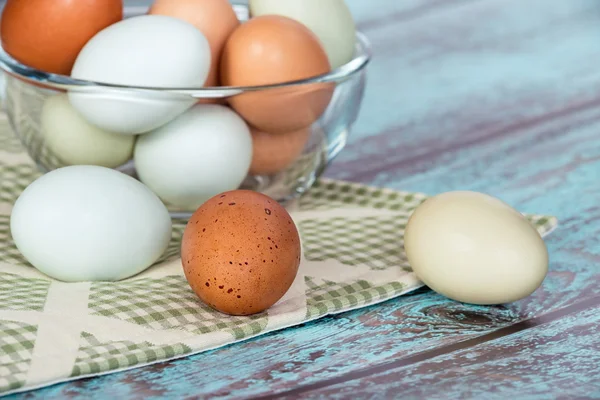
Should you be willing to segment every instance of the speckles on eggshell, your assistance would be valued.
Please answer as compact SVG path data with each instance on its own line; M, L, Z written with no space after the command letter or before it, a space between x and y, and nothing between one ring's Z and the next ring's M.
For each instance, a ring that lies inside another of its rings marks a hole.
M292 228L293 224L291 218L285 209L267 196L252 191L231 191L206 201L192 217L186 229L182 243L182 258L184 254L195 257L187 267L185 273L192 289L205 303L222 312L234 315L248 315L264 311L278 301L290 287L296 275L299 264L300 243L298 232ZM220 278L209 288L204 285L208 274ZM217 229L210 229L213 221L220 223ZM225 207L233 202L235 206ZM199 230L202 236L195 235ZM221 199L226 195L227 201ZM202 232L203 226L207 230Z

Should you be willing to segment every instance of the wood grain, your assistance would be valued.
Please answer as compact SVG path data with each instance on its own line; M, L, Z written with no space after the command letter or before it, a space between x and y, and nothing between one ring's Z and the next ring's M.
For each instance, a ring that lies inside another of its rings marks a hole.
M550 393L581 397L600 396L600 383L580 379L600 363L600 306L597 301L581 303L581 308L572 306L533 320L513 325L478 338L466 341L406 360L401 360L349 376L343 376L331 382L323 382L313 387L301 387L291 390L279 398L290 398L294 395L304 394L308 398L367 398L371 397L394 398L401 392L403 398L426 398L459 399L468 398L505 399L504 393L497 393L498 382L502 382L516 393L522 391L530 396L543 397ZM546 376L559 374L556 379L548 380Z
M57 386L23 395L27 398L246 398L268 396L354 398L600 398L600 314L600 223L600 40L600 4L595 0L547 1L543 0L347 0L361 27L372 41L374 53L363 109L348 144L326 175L331 177L432 194L457 189L481 190L501 198L525 212L549 213L560 217L560 229L547 241L551 258L550 272L541 289L526 300L499 307L476 307L453 302L426 290L369 308L336 316L189 358L122 373Z

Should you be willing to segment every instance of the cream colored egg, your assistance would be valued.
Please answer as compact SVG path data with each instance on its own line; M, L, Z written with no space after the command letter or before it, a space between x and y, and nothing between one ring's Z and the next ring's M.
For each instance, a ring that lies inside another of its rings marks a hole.
M66 94L60 94L47 98L42 109L41 118L41 130L48 148L66 165L94 165L112 168L122 165L132 158L135 136L117 134L106 131L88 123L71 105Z
M343 0L249 0L250 13L254 17L271 14L284 16L295 20L307 26L320 40L329 58L332 69L338 68L351 60L354 54L356 29L352 14Z
M417 276L433 290L451 299L467 303L486 305L508 303L524 298L531 294L540 286L548 271L548 253L545 243L533 225L521 214L500 200L481 193L457 190L432 197L419 206L410 218L405 230L404 245L409 262Z

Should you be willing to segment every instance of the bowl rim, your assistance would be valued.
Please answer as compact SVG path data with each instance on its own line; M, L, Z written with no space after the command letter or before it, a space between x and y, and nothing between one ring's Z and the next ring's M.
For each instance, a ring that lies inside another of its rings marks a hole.
M42 88L76 92L104 92L108 91L127 92L150 92L164 94L185 95L197 98L225 98L249 92L285 88L315 84L340 83L349 79L364 69L370 63L372 56L371 45L365 34L356 30L355 53L353 59L341 66L327 73L304 79L290 81L274 84L250 86L184 87L158 87L115 84L71 78L70 76L50 73L30 67L21 63L8 54L0 44L0 69L5 73L26 82ZM233 7L240 7L237 3Z

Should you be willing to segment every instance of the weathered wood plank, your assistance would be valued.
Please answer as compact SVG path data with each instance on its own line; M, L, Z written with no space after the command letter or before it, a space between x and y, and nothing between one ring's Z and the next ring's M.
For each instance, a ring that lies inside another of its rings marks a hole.
M594 0L577 0L552 4L542 0L520 0L472 2L437 13L427 14L415 20L375 27L367 32L374 44L375 59L371 67L364 108L348 149L342 153L331 171L338 177L387 184L399 185L403 177L447 165L449 152L465 160L464 153L471 144L499 142L522 125L534 124L541 118L555 119L563 114L586 106L593 107L598 99L594 86L600 79L600 71L595 67L600 61L600 50L594 41L599 29L600 16ZM360 170L351 164L361 165Z
M600 361L600 302L595 301L579 312L565 315L560 311L537 318L530 324L516 325L489 335L491 340L483 337L471 343L464 343L455 351L428 355L423 359L407 360L406 365L400 360L394 365L384 366L366 377L356 374L358 379L339 379L342 383L317 388L301 387L291 391L283 398L301 396L307 398L394 398L401 393L403 398L421 399L425 398L456 399L472 398L503 399L516 394L530 398L548 398L549 392L564 398L600 398L600 380L597 375Z
M361 388L365 396L402 394L406 397L440 396L447 390L465 397L485 394L492 382L501 383L503 395L521 398L527 393L543 396L574 388L566 379L547 386L540 379L561 377L555 357L546 369L540 360L552 353L562 355L565 369L582 360L577 376L568 374L584 389L598 383L590 368L598 360L597 319L590 314L600 293L599 244L600 187L597 176L600 166L600 68L600 44L600 7L595 0L546 1L494 0L348 0L360 24L374 43L375 60L370 68L369 85L360 119L348 146L328 172L329 176L431 193L462 188L485 191L498 196L525 211L554 213L561 219L561 229L548 240L551 256L551 271L542 288L527 300L500 307L475 307L452 302L427 290L360 311L352 312L182 360L42 390L26 395L32 398L95 397L138 398L195 396L209 398L239 398L284 392L307 385L317 385L371 368L376 370L347 383L355 392L343 392L344 383L324 387L311 394L353 396ZM395 368L388 375L377 372L378 367L405 360L423 352L449 348L536 317L566 311L565 315L543 326L527 330L407 366ZM428 372L439 358L451 365L448 371ZM514 383L515 368L522 364L532 367L526 371L518 370L524 380ZM542 358L517 354L521 347ZM580 359L577 352L586 345L589 355ZM577 311L585 302L592 302L592 308ZM562 328L567 334L554 336Z

